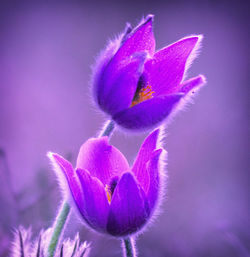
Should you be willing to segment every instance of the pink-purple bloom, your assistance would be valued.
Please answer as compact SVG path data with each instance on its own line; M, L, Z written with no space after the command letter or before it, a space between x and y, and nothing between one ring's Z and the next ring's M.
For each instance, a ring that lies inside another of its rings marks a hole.
M159 147L159 130L155 130L146 138L141 147L132 167L130 168L126 159L120 151L108 143L108 137L94 138L88 139L81 147L77 160L76 169L72 168L72 164L59 155L54 153L49 153L48 157L52 160L60 179L63 183L63 188L69 189L68 193L71 197L86 224L91 228L99 232L108 234L119 237L124 237L137 232L141 230L150 219L155 212L156 206L158 206L162 186L161 163L163 149Z
M93 70L93 86L95 99L100 108L110 116L116 123L125 128L133 130L140 130L152 128L158 125L166 119L178 106L182 98L187 100L186 95L193 92L206 82L204 76L200 75L183 82L185 73L193 59L202 39L201 35L190 36L182 39L156 52L155 51L155 40L152 29L153 15L149 15L133 30L129 24L126 29L119 39L111 42L99 57Z

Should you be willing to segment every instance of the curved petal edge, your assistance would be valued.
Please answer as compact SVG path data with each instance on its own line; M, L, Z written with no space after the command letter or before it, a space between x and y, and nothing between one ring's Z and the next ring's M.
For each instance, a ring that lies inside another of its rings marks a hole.
M175 108L177 104L184 95L184 93L177 93L160 97L156 97L145 101L132 107L118 113L113 116L113 119L116 123L124 128L129 129L136 131L147 130L154 127L164 121L168 116Z
M96 178L91 176L89 172L86 170L81 169L77 169L76 172L78 176L81 183L82 190L83 196L83 202L84 208L81 213L86 222L93 228L98 231L102 232L106 232L106 226L109 208L109 205L106 193L103 184Z
M121 174L129 170L129 166L127 161L123 154L119 150L113 146L108 143L108 137L102 137L100 138L92 138L86 141L81 147L78 155L77 162L77 168L83 169L89 171L92 177L98 178L104 185L109 184L112 177L116 176L120 177Z
M134 177L131 173L127 172L128 173L123 174L116 187L111 202L109 215L108 217L107 230L111 235L120 237L125 236L132 234L136 232L147 222L149 214L148 204L145 198L145 194L139 186L136 181Z
M66 193L65 197L67 197L67 198L72 195L75 203L80 210L82 210L84 206L83 203L82 191L81 188L80 183L76 174L71 164L71 163L66 160L61 156L55 153L50 152L49 151L47 155L51 161L53 165L61 187L64 193L65 192Z

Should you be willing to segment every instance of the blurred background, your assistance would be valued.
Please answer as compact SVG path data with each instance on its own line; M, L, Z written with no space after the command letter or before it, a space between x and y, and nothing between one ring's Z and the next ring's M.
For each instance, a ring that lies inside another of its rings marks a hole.
M137 241L139 256L172 257L205 256L224 257L250 256L250 175L248 167L248 114L249 61L249 7L246 1L185 0L139 1L94 1L1 1L0 16L0 204L0 256L8 256L14 228L21 224L26 227L32 226L35 237L42 228L51 226L61 199L61 193L46 155L47 150L54 151L66 157L74 163L81 144L90 137L95 136L105 120L104 115L97 110L92 102L89 83L92 65L97 55L110 39L122 31L127 21L135 25L145 16L150 13L155 14L154 29L158 49L185 36L192 34L204 34L203 49L189 71L189 77L204 73L208 80L207 84L195 99L195 104L190 105L174 119L168 127L165 146L168 151L168 172L167 196L163 203L161 213L154 223ZM97 235L85 229L73 214L65 234L73 237L77 230L81 233L81 240L92 242L91 256L121 256L120 241ZM131 163L145 135L129 135L116 131L110 142L121 150Z

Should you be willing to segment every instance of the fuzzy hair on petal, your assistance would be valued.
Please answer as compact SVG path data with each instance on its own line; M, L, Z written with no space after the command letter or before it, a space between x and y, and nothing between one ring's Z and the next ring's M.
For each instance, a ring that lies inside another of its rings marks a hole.
M168 154L166 150L164 149L162 149L162 151L160 155L158 164L159 176L159 187L158 198L155 205L154 209L151 216L150 221L153 222L161 212L161 208L164 198L166 198L167 194L167 162Z
M194 103L194 97L199 94L200 89L204 87L206 85L207 81L205 76L204 75L200 75L195 78L199 78L200 83L198 84L193 88L189 91L186 92L181 90L179 91L183 93L183 96L173 109L166 119L165 119L158 125L162 127L161 132L163 136L164 132L169 125L174 119L175 117L184 111L188 110L189 108L187 107ZM185 84L186 81L185 81L181 84ZM192 80L192 79L193 78L189 79Z
M131 30L130 24L127 23L124 32L121 33L113 39L110 39L106 45L106 46L97 56L94 63L91 67L92 71L91 80L90 78L91 92L91 97L93 94L95 102L98 103L98 85L100 82L101 77L103 72L108 64L119 48L122 42L129 34L132 29Z
M192 104L194 104L194 97L196 97L199 93L200 89L204 87L206 83L206 79L203 75L199 75L202 77L203 83L189 91L179 102L176 107L171 113L166 121L163 125L165 131L168 126L174 119L177 115L179 115L184 111L185 111L189 110L189 106Z
M198 37L198 40L193 49L186 62L184 74L182 80L183 81L185 80L188 75L188 70L191 66L193 62L199 55L200 51L202 47L202 45L201 43L204 37L201 33L200 35L191 35L187 37L183 38L183 39L191 37Z
M198 75L198 76L191 78L190 79L183 82L180 86L181 86L180 91L181 92L186 93L184 94L189 94L191 91L192 93L193 94L199 90L205 83L206 85L206 79L204 75Z
M48 152L47 155L48 158L50 159L52 167L56 175L57 180L63 196L63 199L70 199L72 198L70 189L68 183L68 182L61 169L61 168L55 160L53 156L55 154L52 152Z
M166 150L161 148L162 150L159 160L158 164L159 176L159 187L158 198L149 218L142 228L137 232L133 234L134 239L135 238L147 231L157 220L157 217L163 212L161 208L163 201L167 194L166 190L167 184L167 152ZM164 131L162 126L160 134L163 138ZM156 150L157 151L160 149Z
M160 155L158 164L159 176L159 187L158 198L151 214L147 221L140 230L132 235L133 239L142 234L150 228L154 223L157 219L157 218L162 212L161 207L164 199L166 198L167 194L167 163L168 155L167 151L163 148L164 139L166 138L166 133L164 125L161 125L150 134L157 133L158 133L158 135L156 143L156 147L154 151L154 153L159 152L157 151L161 150L161 154Z

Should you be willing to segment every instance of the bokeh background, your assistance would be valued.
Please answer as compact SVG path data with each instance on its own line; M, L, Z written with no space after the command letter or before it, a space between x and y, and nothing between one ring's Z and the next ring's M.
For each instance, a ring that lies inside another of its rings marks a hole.
M168 173L167 196L163 203L161 215L157 218L151 228L138 238L137 244L140 256L149 257L175 257L198 256L225 257L250 256L250 178L248 158L248 114L249 61L249 7L246 1L220 1L210 0L144 1L125 1L1 1L0 14L0 224L0 256L8 256L13 229L21 224L26 227L32 226L35 236L41 228L51 226L61 199L60 191L46 155L47 150L57 152L75 162L80 145L90 137L95 136L105 120L104 115L97 110L92 102L89 81L95 57L108 41L122 31L127 20L134 25L149 13L155 14L154 28L158 49L187 35L200 33L205 35L202 52L190 69L189 76L204 74L208 79L207 86L200 91L193 104L189 105L168 127L165 146L169 153L168 160ZM81 239L93 242L91 256L121 256L120 241L97 235L85 229L73 214L65 235L73 236L78 230L81 234ZM120 148L131 163L145 135L127 135L118 131L113 136L111 142Z

